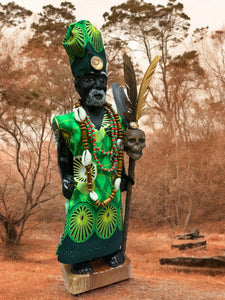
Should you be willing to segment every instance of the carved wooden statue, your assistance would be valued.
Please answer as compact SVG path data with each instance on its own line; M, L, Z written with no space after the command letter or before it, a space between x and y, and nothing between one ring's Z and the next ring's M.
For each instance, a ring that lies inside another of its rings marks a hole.
M121 108L106 102L107 77L105 52L100 32L87 19L70 25L63 41L63 45L69 57L72 72L75 79L75 87L81 98L75 104L75 108L73 112L55 117L52 124L57 148L59 169L62 180L62 190L66 200L66 217L64 230L57 249L58 260L66 267L71 276L83 276L81 274L87 274L94 277L93 260L101 257L109 268L116 268L125 263L125 254L122 248L123 232L123 215L121 201L121 191L127 190L127 184L132 185L134 180L126 175L123 161L124 151L134 160L140 159L145 143L145 137L144 132L133 126L125 115L120 116L118 112ZM126 97L124 93L120 95L121 91L118 86L114 86L115 99L124 103ZM96 287L83 288L84 291Z

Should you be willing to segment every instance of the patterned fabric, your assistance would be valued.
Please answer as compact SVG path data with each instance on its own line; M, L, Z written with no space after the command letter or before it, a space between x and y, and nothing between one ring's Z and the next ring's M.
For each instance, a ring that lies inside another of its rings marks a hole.
M113 200L107 205L103 207L97 207L94 201L90 199L88 189L86 170L81 161L81 156L84 151L79 123L74 119L74 113L63 115L53 118L53 131L60 130L66 141L66 143L73 155L73 169L74 183L75 187L71 199L66 201L66 219L64 231L57 250L58 260L63 263L76 263L99 257L103 257L119 250L122 242L122 237L123 221L120 189L118 190ZM114 172L105 172L99 168L93 159L91 165L93 185L93 189L97 193L99 201L101 202L108 198L112 191L115 177ZM95 129L96 141L97 147L105 151L111 150L111 141L110 120L108 114L105 113L100 130ZM99 158L104 166L110 169L112 157L105 155L99 155ZM92 145L89 143L90 152L92 152Z
M76 77L87 74L93 70L90 63L92 56L97 56L101 58L103 62L103 67L102 71L106 73L106 59L105 54L104 47L100 31L93 26L90 22L91 21L83 20L76 23L70 24L68 28L65 36L62 43L69 57L70 62L73 74Z

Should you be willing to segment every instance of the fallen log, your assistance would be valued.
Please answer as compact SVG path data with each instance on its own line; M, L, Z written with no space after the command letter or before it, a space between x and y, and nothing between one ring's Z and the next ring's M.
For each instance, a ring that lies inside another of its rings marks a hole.
M195 267L214 268L225 268L225 256L215 256L211 257L186 257L166 258L161 258L159 261L161 265L169 265L182 266Z
M192 239L190 240L195 239L204 238L204 235L200 235L200 233L198 229L195 229L193 232L181 235L177 235L177 239L180 240L185 240Z
M199 241L201 242L193 243L177 244L173 244L172 243L171 248L178 248L179 250L183 250L192 248L201 247L206 245L206 241Z

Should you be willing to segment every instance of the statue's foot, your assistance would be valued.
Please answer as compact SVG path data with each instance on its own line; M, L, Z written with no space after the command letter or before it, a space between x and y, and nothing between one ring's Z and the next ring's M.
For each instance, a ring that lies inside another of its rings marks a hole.
M93 273L93 269L90 262L88 261L79 263L75 264L72 264L71 271L74 274L86 274L90 273L91 274Z
M112 267L114 268L124 263L125 261L125 257L123 252L122 251L118 251L118 252L112 254L105 257L104 258L107 264Z

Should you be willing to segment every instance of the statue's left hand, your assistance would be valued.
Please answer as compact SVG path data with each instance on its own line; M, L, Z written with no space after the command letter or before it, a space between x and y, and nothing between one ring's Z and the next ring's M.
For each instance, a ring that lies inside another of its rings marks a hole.
M127 129L124 136L124 150L127 152L128 156L136 160L140 159L142 155L142 151L145 146L145 132L139 129Z

